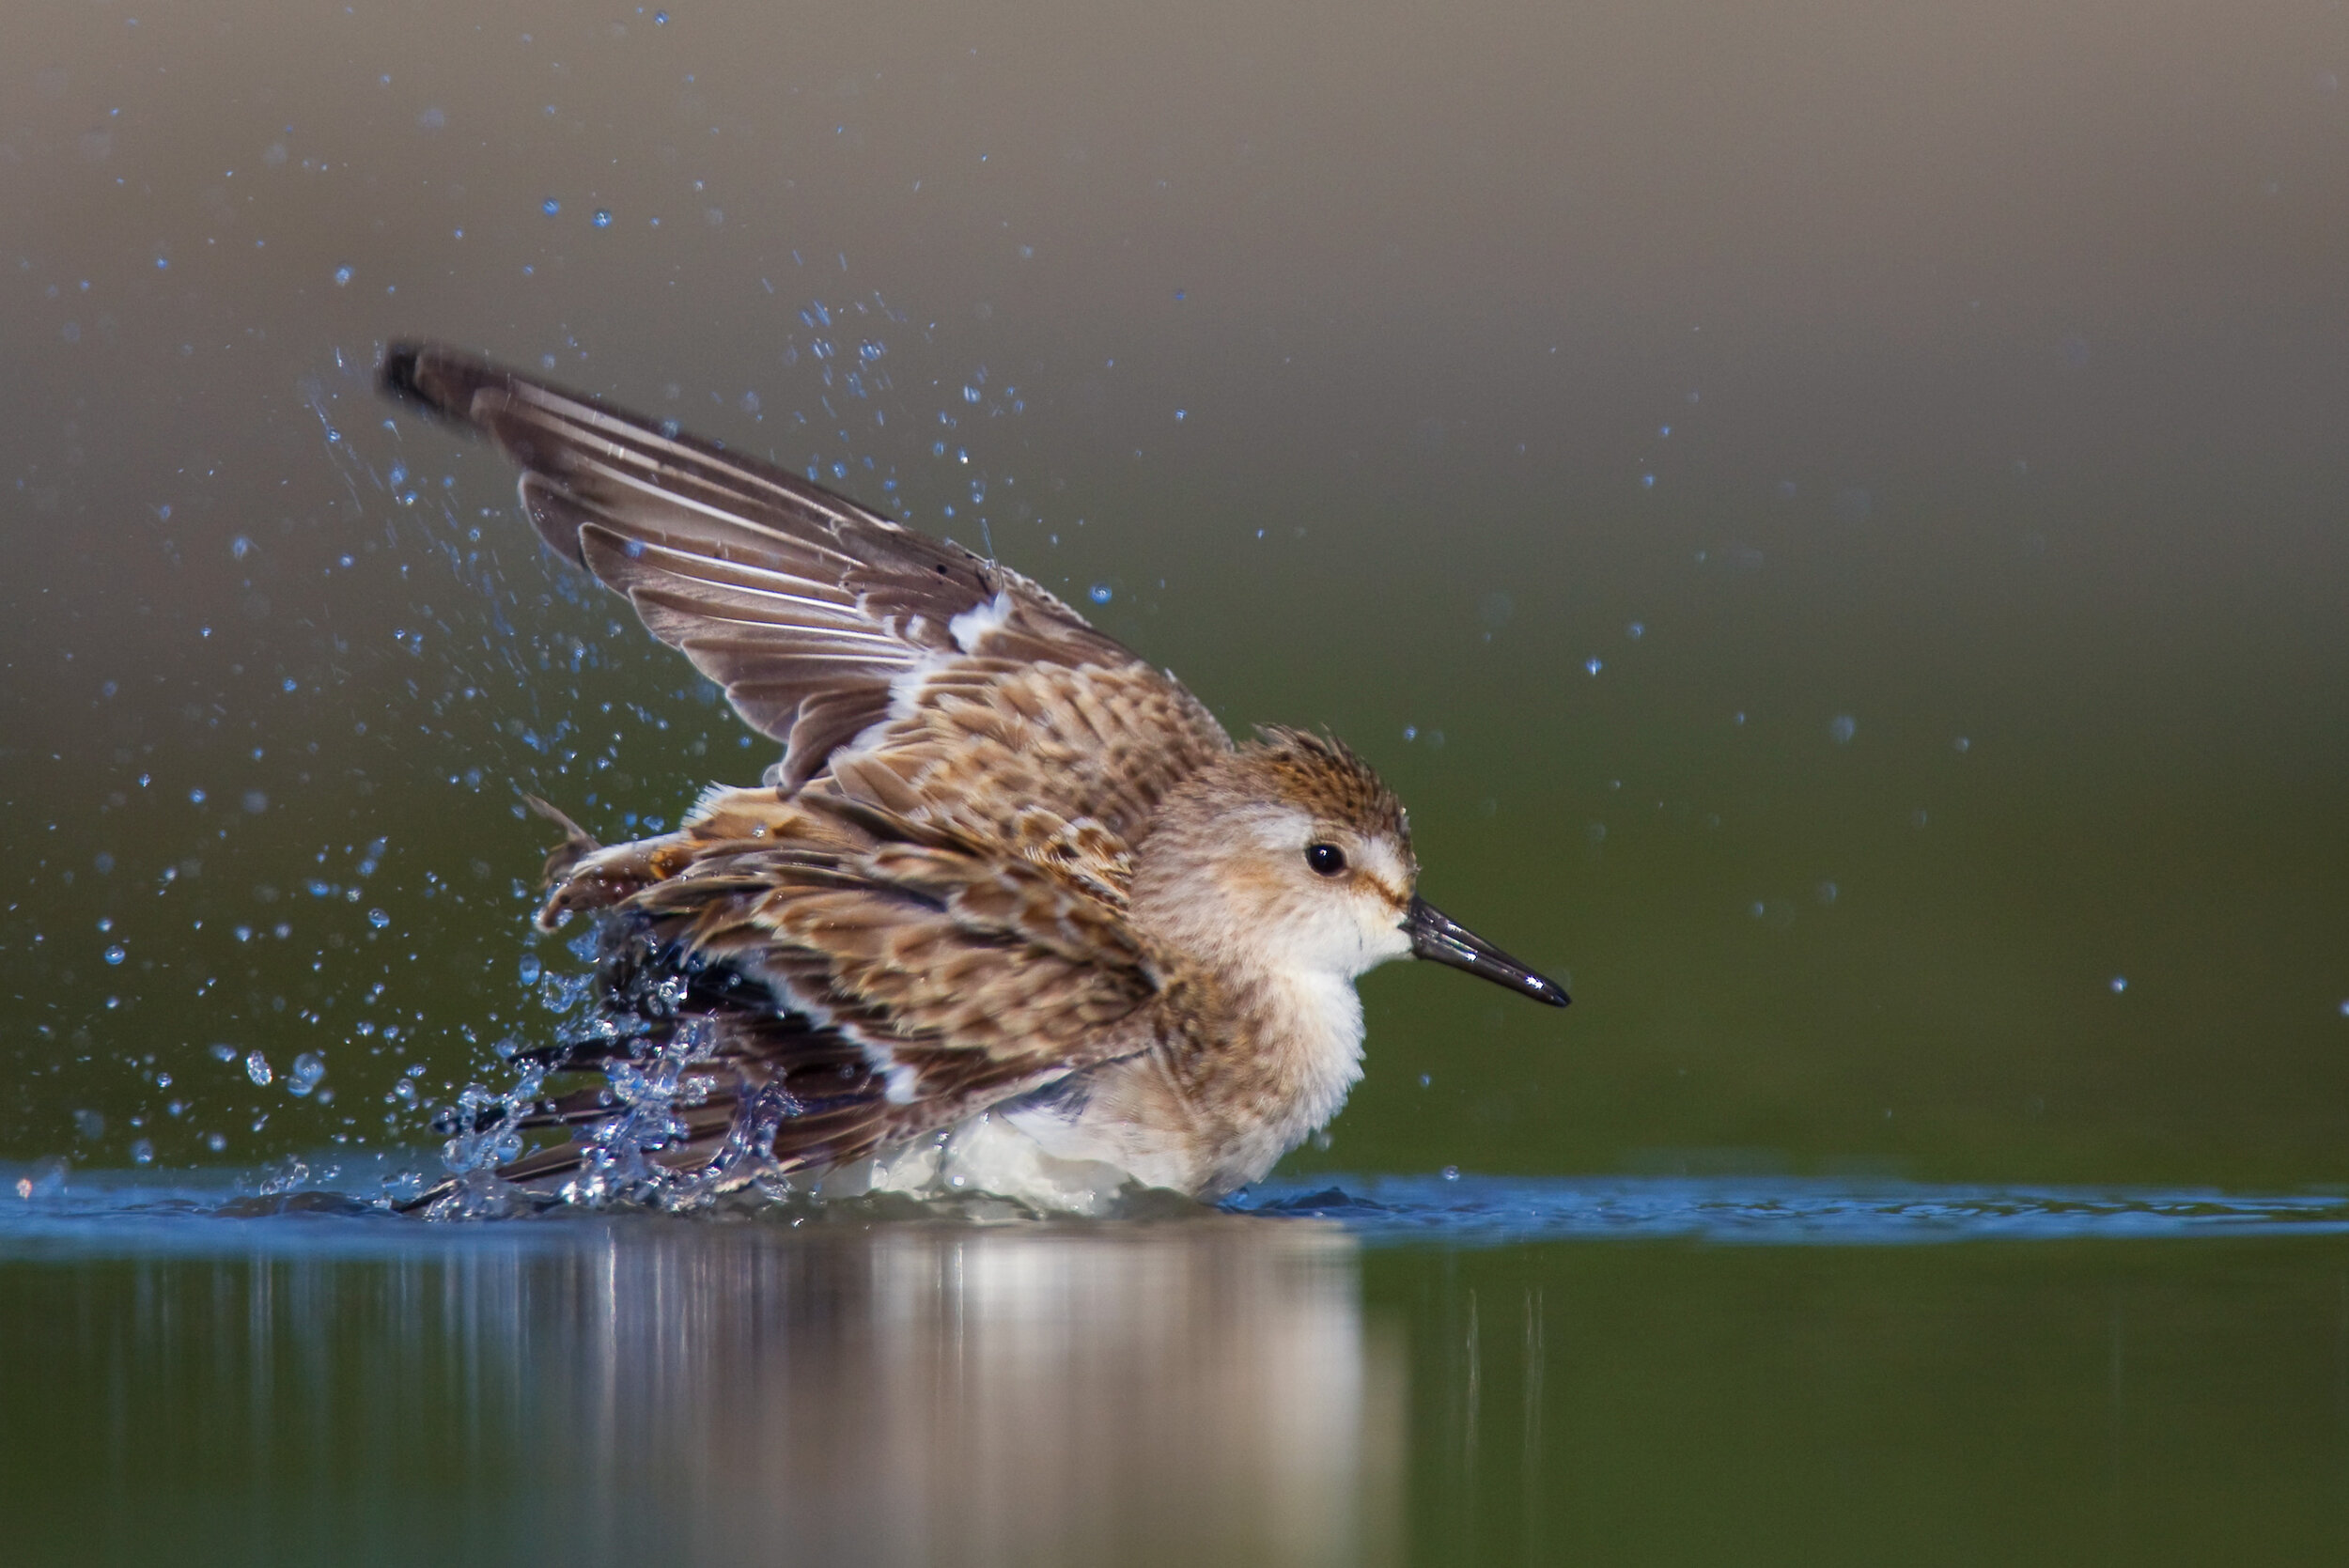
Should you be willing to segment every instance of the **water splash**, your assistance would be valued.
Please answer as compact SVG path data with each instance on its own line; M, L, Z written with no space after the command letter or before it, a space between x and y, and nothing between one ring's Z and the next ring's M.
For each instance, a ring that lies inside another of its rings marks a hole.
M661 1157L693 1138L683 1112L710 1101L721 1081L706 1065L713 1046L709 1020L682 1014L687 983L668 975L615 1008L595 973L561 973L531 955L519 966L519 977L541 1009L560 1016L552 1049L537 1051L513 1036L498 1044L497 1054L518 1063L516 1079L502 1094L474 1083L436 1112L433 1126L445 1136L442 1160L451 1179L447 1191L424 1211L431 1219L477 1219L537 1209L551 1201L578 1207L639 1206L680 1212L705 1206L721 1191L776 1177L763 1168L784 1106L755 1103L738 1116L721 1149L679 1171ZM595 1119L569 1129L578 1164L551 1193L524 1190L497 1174L531 1147L526 1119L546 1110L541 1097L547 1077L571 1063L597 1063L603 1078ZM608 944L631 939L623 932L589 931L568 945L582 961L606 961Z

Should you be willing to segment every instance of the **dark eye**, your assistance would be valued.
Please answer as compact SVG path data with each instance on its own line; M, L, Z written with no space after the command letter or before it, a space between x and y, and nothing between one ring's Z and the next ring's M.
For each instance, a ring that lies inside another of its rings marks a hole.
M1335 846L1328 843L1317 843L1308 846L1305 852L1308 863L1315 872L1325 877L1336 877L1346 869L1346 860L1343 851Z

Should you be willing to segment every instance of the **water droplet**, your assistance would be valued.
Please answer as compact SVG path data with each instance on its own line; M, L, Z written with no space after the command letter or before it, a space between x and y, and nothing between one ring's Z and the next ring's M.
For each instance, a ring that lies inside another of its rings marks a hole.
M1831 738L1838 744L1847 744L1853 739L1856 733L1856 720L1851 715L1836 715L1829 721L1828 731Z
M191 789L189 797L192 804L202 805L206 799L206 792L200 788Z
M233 558L240 561L245 559L254 549L253 541L247 536L241 535L233 537L230 548Z
M370 925L379 930L387 927L391 921L387 913L380 908L369 908L366 917Z
M215 1043L209 1048L209 1052L214 1059L223 1063L234 1063L237 1059L237 1052L233 1047L225 1043Z
M256 1085L266 1086L272 1082L274 1075L263 1052L257 1048L248 1052L244 1059L244 1065L248 1077Z
M224 1151L226 1145L226 1138L223 1133L213 1132L206 1135L204 1141L207 1147L210 1152L217 1153Z
M591 220L592 225L600 228L607 228L613 221L611 212L607 210L598 210L593 214Z
M657 10L654 14L653 21L656 25L666 25L669 20L669 13L664 10Z
M1585 667L1588 674L1595 677L1603 670L1603 662L1600 659L1594 657L1586 660Z
M127 957L127 950L122 944L117 943L105 949L103 954L104 961L111 966L119 966Z
M1174 417L1177 422L1184 422L1187 418L1187 410L1181 409L1177 409L1174 412Z
M561 204L558 198L549 197L541 203L541 210L544 214L551 217L558 214L561 210Z
M2128 985L2127 979L2123 976L2115 975L2109 983L2109 987L2113 993L2118 994L2124 992Z
M154 1158L154 1152L151 1142L146 1139L140 1139L133 1141L130 1148L130 1154L134 1163L143 1166L151 1164Z
M1636 621L1629 623L1626 630L1629 637L1633 640L1639 640L1643 636L1645 628L1642 622Z
M249 790L242 796L242 806L247 814L257 815L265 814L269 806L269 799L266 793L258 790Z
M1968 737L1959 737L1953 742L1954 750L1961 753L1970 751L1970 741Z
M288 1092L297 1097L308 1095L325 1076L326 1068L322 1058L314 1052L303 1052L297 1056L288 1075Z
M519 970L521 983L526 986L535 985L539 978L542 971L541 962L536 955L524 955L520 960Z
M1113 592L1110 585L1103 583L1097 583L1088 591L1092 601L1097 604L1106 604L1112 601Z
M353 275L353 270L348 265L337 268L333 275L334 283L339 287L346 287L351 282Z
M1456 1182L1460 1177L1459 1168L1454 1165L1447 1165L1441 1169L1440 1174L1442 1179L1447 1182Z

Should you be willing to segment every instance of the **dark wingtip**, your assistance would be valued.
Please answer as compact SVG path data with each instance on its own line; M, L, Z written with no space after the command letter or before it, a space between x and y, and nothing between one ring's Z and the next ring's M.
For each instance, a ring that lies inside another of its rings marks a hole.
M379 389L388 397L419 411L468 429L476 426L472 414L474 395L485 386L504 380L508 374L478 357L428 343L397 341L386 346L378 375Z
M419 395L414 383L416 363L422 351L418 345L396 341L386 346L379 371L380 383L384 391L396 396L414 396Z
M413 405L434 413L446 412L420 383L419 373L422 360L428 350L421 344L395 341L386 348L379 374L379 387L385 395L397 400Z

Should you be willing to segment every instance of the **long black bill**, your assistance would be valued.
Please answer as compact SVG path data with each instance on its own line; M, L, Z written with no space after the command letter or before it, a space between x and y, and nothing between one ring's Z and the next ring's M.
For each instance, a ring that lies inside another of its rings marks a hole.
M1563 988L1491 944L1415 895L1403 928L1411 936L1413 955L1462 969L1532 998L1553 1006L1566 1006L1571 1000Z

